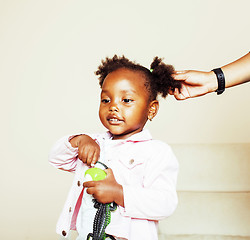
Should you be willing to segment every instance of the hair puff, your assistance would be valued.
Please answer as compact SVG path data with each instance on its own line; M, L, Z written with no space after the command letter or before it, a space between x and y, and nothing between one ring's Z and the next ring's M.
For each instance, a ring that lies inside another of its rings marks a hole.
M167 96L170 90L172 91L176 88L180 89L181 87L181 83L173 79L172 75L174 72L174 68L172 65L168 65L162 62L162 59L158 57L155 57L152 62L150 68L153 76L152 83L152 88L159 94L164 98Z

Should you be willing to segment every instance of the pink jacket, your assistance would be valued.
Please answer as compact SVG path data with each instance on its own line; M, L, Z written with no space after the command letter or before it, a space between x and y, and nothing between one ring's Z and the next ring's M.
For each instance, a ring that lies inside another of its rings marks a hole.
M119 206L118 210L111 213L111 222L106 229L106 233L119 238L124 238L130 240L136 240L140 239L147 240L158 240L157 229L158 221L171 215L174 211L178 202L176 191L176 185L178 169L178 163L170 147L166 144L158 140L153 140L148 130L144 130L136 134L125 140L112 140L112 136L109 132L102 134L88 135L97 141L101 148L100 161L103 162L113 170L117 182L123 186L125 208ZM84 173L88 168L82 161L78 159L78 149L72 147L69 141L69 137L64 137L57 142L52 149L49 158L50 163L56 168L75 173L75 177L67 199L57 224L57 233L67 237L70 229L75 229L75 224L77 215L81 202L81 198L83 191L83 185Z

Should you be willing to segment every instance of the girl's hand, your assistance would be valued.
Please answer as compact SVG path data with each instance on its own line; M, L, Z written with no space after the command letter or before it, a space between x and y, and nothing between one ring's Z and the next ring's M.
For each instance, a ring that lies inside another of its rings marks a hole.
M78 147L78 156L80 160L90 166L94 166L94 164L98 161L100 154L100 148L98 144L90 137L87 135L80 135L71 139L70 142L73 148L74 147Z
M119 205L124 207L124 204L123 189L121 185L116 182L113 172L111 169L107 169L104 171L108 174L107 175L105 179L100 181L89 181L84 183L83 186L87 188L87 193L93 195L94 198L99 202L104 204L107 203L115 202Z
M190 70L186 70L188 71L177 71L172 75L174 79L181 82L181 90L175 89L175 91L174 92L170 92L171 95L174 95L177 100L184 100L188 98L191 98L201 96L214 91L218 88L218 85L216 76L213 71L209 72L206 72Z

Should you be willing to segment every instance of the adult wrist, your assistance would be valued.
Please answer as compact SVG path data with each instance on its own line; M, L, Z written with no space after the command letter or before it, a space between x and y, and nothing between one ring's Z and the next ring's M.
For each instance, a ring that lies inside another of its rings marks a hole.
M212 70L215 74L217 79L218 85L218 87L216 91L217 93L217 95L222 94L225 90L225 77L223 72L221 68L217 68Z
M206 72L208 81L208 91L209 93L214 92L218 89L218 84L216 74L212 71L208 72Z

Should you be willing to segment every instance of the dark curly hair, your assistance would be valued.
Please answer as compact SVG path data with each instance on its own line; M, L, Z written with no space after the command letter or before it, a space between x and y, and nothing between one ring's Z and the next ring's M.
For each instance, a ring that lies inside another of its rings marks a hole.
M112 72L121 68L128 69L132 71L140 71L145 77L145 84L146 88L149 92L150 96L150 100L155 100L159 94L164 98L165 98L170 90L174 90L176 88L181 89L181 83L173 79L171 75L174 71L174 67L171 65L167 65L163 63L161 58L155 57L151 63L150 70L135 62L131 61L123 56L119 57L115 54L113 58L108 58L108 57L104 60L102 60L102 64L98 67L98 69L95 73L99 78L99 83L102 88L104 80L108 74Z

